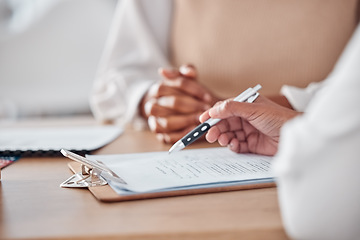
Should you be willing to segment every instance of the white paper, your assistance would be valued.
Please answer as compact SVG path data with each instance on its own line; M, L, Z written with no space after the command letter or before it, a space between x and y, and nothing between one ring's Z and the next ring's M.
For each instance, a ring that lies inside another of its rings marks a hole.
M65 149L81 151L89 151L97 149L109 143L118 137L122 132L121 128L113 126L88 126L84 127L80 126L81 127L60 127L52 128L54 127L34 128L10 128L8 129L0 128L0 151L50 151L48 150L59 151L63 148Z
M273 176L271 172L271 157L251 154L238 154L233 152L226 148L204 148L206 149L186 150L170 154L169 156L168 152L159 152L113 155L91 155L87 157L93 160L98 160L102 162L125 181L126 185L110 181L110 185L117 191L148 192L169 190L170 189L183 189L203 186L226 185L237 184L248 181L272 181Z

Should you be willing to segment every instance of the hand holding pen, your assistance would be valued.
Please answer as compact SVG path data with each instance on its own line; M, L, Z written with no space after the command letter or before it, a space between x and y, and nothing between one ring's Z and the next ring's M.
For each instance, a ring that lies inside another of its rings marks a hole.
M303 113L301 113L277 104L263 96L259 96L254 104L250 104L228 100L221 102L205 112L200 117L200 121L204 122L210 118L221 118L222 120L208 131L206 135L206 140L211 143L217 141L222 146L228 146L230 150L239 153L252 153L266 155L274 155L277 151L281 127L289 120Z
M198 139L204 134L213 126L218 123L221 119L216 118L214 119L211 118L199 125L194 129L187 134L181 139L178 141L170 148L169 153L173 152L174 151L178 151L184 148L192 143ZM257 85L253 88L249 88L235 98L234 99L233 101L242 102L252 102L257 98L259 94L256 92L261 89L261 85Z

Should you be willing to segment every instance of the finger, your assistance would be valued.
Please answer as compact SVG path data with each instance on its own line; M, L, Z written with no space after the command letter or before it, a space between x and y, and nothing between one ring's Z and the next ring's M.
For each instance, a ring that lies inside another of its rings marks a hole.
M185 64L185 65L180 66L179 71L182 75L191 79L195 79L197 77L197 73L196 69L193 65L189 64Z
M210 109L209 114L211 118L227 118L231 116L236 116L240 117L249 121L253 119L250 118L256 118L262 112L268 112L270 107L279 106L262 96L260 94L256 100L256 103L252 103L242 102L233 101L233 98L225 100L226 101L221 101L216 104Z
M239 153L247 153L251 152L249 148L249 146L248 142L244 141L240 141L239 144Z
M159 68L158 71L159 75L160 75L166 79L175 79L179 77L180 76L180 72L176 69L172 68Z
M228 146L228 148L232 151L239 153L249 153L249 150L247 142L241 141L239 141L239 140L235 138L231 140Z
M152 132L156 132L157 128L156 130L157 127L156 122L156 117L154 116L149 116L147 120L148 121L148 125L150 129Z
M227 119L228 125L228 131L238 131L243 129L242 119L238 117L231 117Z
M225 132L227 133L223 133L218 137L218 141L220 145L221 146L227 146L232 139L235 138L235 134L232 132Z
M210 118L209 111L211 109L206 110L203 114L202 112L201 116L200 114L199 121L202 123L209 119ZM219 101L217 102L216 102L212 108L219 106L221 104L222 104L223 101Z
M206 137L206 139L209 143L213 143L217 141L219 136L220 136L221 133L218 127L216 126L212 126L214 127L210 128L206 134L205 139Z
M144 107L144 111L147 117L151 116L152 115L158 117L162 117L172 115L177 113L173 110L162 106L158 104L157 99L153 98L151 98L145 103Z
M196 114L182 115L173 115L166 117L157 117L151 116L149 117L151 122L149 125L149 127L151 123L151 127L150 127L153 132L162 133L168 133L181 130L188 127L189 126L195 126L199 124L198 117L199 113L194 113Z
M228 147L231 151L239 153L240 148L239 147L239 140L235 138L233 139L232 139L228 145Z
M228 146L229 149L235 152L240 153L249 153L249 150L247 142L243 141L239 141L239 140L235 138L231 140Z
M217 124L217 126L219 130L221 133L228 132L230 128L229 124L228 119L226 119L222 121Z
M222 104L223 104L224 101L220 101L216 102L213 106L213 107L217 107Z
M183 93L175 88L171 87L168 86L162 83L156 83L158 84L153 84L150 88L148 92L148 95L152 97L157 98L164 96L178 95L182 95Z
M180 95L176 96L164 96L157 99L157 103L158 105L172 110L179 113L185 113L185 114L204 111L210 108L210 106L209 105L195 99L191 97L184 95Z
M248 121L242 121L242 128L244 132L245 135L248 136L253 133L257 133L259 131L251 125Z
M257 145L259 141L258 142L259 136L260 135L256 132L254 132L250 133L247 137L248 141L248 149L252 152L259 152L257 148ZM260 151L261 153L261 150Z
M238 102L229 99L225 101L224 101L216 106L215 106L209 110L209 114L211 118L218 118L222 119L236 116L239 117L249 120L250 116L253 115L256 110L258 110L258 105L254 103L250 103Z
M246 136L244 131L236 131L234 132L236 136L236 140L237 139L240 141L245 141L246 140Z
M221 134L222 133L233 131L236 130L241 130L238 123L240 121L236 120L239 119L240 118L235 117L236 119L232 118L225 119L216 124L216 126L219 130ZM235 121L237 126L231 126L232 122L233 122Z
M164 80L164 84L176 88L181 91L193 97L203 101L207 103L212 103L213 99L211 95L208 90L207 90L196 81L191 80L187 78L186 78L181 77L174 80Z

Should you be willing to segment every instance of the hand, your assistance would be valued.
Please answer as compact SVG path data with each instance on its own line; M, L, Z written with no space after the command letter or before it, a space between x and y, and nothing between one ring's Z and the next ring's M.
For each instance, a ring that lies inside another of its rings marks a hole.
M217 141L218 141L221 146L228 146L232 151L240 153L254 153L266 155L274 155L277 151L280 134L280 130L284 123L300 114L299 112L281 106L260 95L254 103L248 103L236 102L231 99L218 103L213 107L205 112L200 117L200 121L203 122L210 118L224 119L211 128L206 135L206 140L211 143Z
M151 87L142 101L141 108L143 116L148 119L148 123L151 130L157 134L158 139L169 144L175 142L192 129L199 124L199 117L202 112L210 108L219 99L215 97L204 87L196 81L196 71L194 67L190 65L182 65L179 70L169 69L160 69L159 72L164 79Z

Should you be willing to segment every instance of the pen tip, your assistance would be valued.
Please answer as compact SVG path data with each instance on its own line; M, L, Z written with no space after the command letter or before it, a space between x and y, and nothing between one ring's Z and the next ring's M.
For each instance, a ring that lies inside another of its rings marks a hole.
M185 147L185 146L180 139L179 141L174 144L169 150L169 154L173 152L179 151Z

